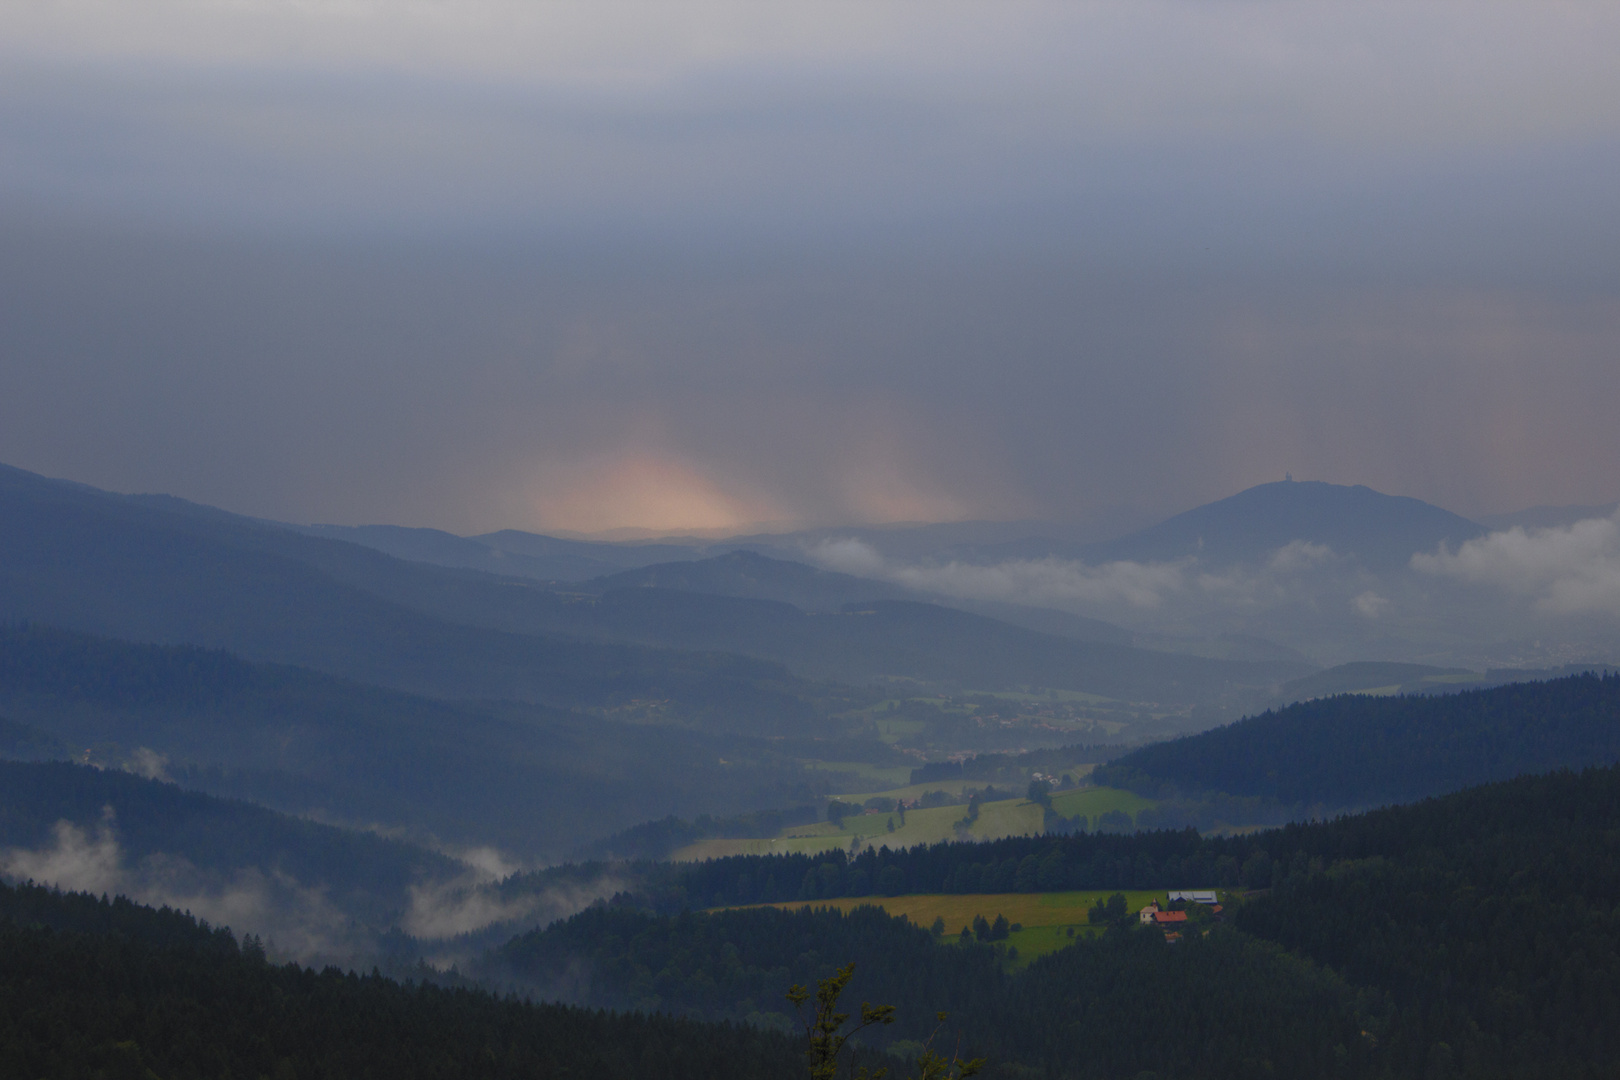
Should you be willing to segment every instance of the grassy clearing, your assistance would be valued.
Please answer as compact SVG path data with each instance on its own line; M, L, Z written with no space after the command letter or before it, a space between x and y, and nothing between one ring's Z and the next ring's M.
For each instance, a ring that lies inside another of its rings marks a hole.
M892 915L903 916L919 926L930 927L937 917L945 920L947 936L957 934L979 914L992 921L998 913L1028 929L1089 925L1086 912L1101 899L1105 899L1115 890L1043 893L971 894L915 894L892 897L841 898L815 901L810 906L835 908L847 912L859 906L879 906ZM1138 909L1156 897L1163 901L1166 894L1147 891L1125 893L1132 911ZM804 906L803 902L794 902L767 906L794 908Z
M873 718L880 740L886 743L893 744L903 737L913 737L925 733L928 726L925 722L918 720L892 719L877 713Z
M1090 787L1067 792L1054 793L1052 799L1054 811L1066 817L1072 817L1083 814L1092 819L1094 827L1096 818L1111 811L1121 811L1134 817L1141 810L1155 805L1154 801L1124 790L1105 787Z
M693 861L736 854L815 853L839 849L856 850L872 847L902 848L956 839L955 823L965 818L966 806L960 805L907 811L903 827L898 813L863 814L845 818L840 826L828 821L792 827L779 838L723 839L704 840L680 849L670 855L673 861ZM967 838L982 840L1039 833L1043 822L1043 808L1020 799L982 804L979 818L966 832ZM887 827L891 820L897 825L892 833Z
M852 838L859 838L862 845L888 846L894 848L941 842L956 838L955 824L967 815L966 805L907 810L902 826L899 813L862 814L845 818L841 827L829 822L791 828L785 833L789 837L820 836L841 836L846 846ZM1039 832L1044 821L1042 808L1021 798L981 804L979 818L966 832L974 840L996 839L1008 836L1033 835ZM897 826L892 833L887 829L890 820Z
M902 826L898 812L853 815L836 824L826 821L792 827L776 838L708 839L676 850L669 858L681 862L744 854L819 853L840 849L856 851L871 847L905 848L962 838L979 841L1039 834L1044 826L1044 811L1039 805L1018 798L981 804L979 819L960 833L955 825L968 813L965 804L907 811ZM1127 791L1108 788L1088 788L1053 796L1054 809L1068 818L1082 813L1093 820L1110 811L1119 810L1132 815L1155 803ZM922 785L933 791L939 789L932 785Z
M954 780L939 780L881 791L841 795L845 801L861 802L874 797L914 800L928 792L941 791L960 796L966 789L979 790L993 784L1004 790L1014 785L1012 781ZM1083 778L1096 768L1095 764L1076 764L1065 770L1078 778ZM1027 785L1026 781L1015 786L1021 791Z

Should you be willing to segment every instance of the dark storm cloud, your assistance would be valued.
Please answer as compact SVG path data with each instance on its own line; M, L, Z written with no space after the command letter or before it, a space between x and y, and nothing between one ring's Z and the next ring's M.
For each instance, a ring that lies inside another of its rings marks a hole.
M0 199L4 199L0 460L122 489L159 489L282 518L592 529L1042 515L1138 520L1292 472L1432 498L1464 513L1612 498L1620 310L1620 81L1602 46L1617 17L1601 4L1543 12L1472 5L1032 4L983 9L950 5L751 6L487 5L67 5L8 13L0 97Z

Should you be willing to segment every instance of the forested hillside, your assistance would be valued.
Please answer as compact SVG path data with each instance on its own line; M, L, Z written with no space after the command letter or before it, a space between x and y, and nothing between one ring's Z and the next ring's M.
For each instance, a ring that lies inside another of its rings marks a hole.
M1380 1032L1390 1063L1411 1075L1449 1063L1460 1076L1609 1076L1620 1068L1620 930L1620 769L1521 778L1402 808L1281 831L1264 844L1275 861L1273 891L1237 911L1236 926L1336 968L1355 984L1376 987L1386 996L1386 1012Z
M1443 696L1340 696L1292 705L1203 733L1139 749L1096 771L1095 782L1157 796L1211 792L1265 799L1288 806L1344 808L1401 802L1526 773L1620 761L1620 675L1585 674L1547 681L1522 683Z
M343 829L287 816L243 801L213 797L121 772L61 762L25 763L0 761L0 868L4 868L8 849L98 860L97 872L112 889L140 878L144 863L170 889L207 882L240 887L239 874L250 873L259 881L317 890L346 917L381 931L402 922L408 904L410 887L451 880L465 873L466 866L439 854L370 833ZM63 850L62 822L77 828L84 846L78 851Z
M1620 1042L1607 1020L1620 1011L1620 767L1519 778L1405 806L1237 837L1202 837L1193 831L1022 838L860 856L735 858L688 866L645 864L621 868L628 891L613 902L514 940L473 971L499 984L597 1006L673 1010L695 1019L749 1020L768 1028L785 1024L780 991L856 960L860 979L851 994L900 1005L902 1022L878 1037L903 1052L928 1035L934 1010L951 1012L948 1030L965 1052L990 1055L1004 1077L1030 1067L1055 1078L1134 1077L1144 1069L1197 1078L1255 1074L1361 1077L1602 1077L1620 1068ZM406 990L384 980L278 969L179 919L82 899L63 907L40 889L4 892L13 913L26 903L69 914L15 915L0 936L8 973L5 1021L25 1030L9 1047L68 1046L59 1062L107 1065L135 1041L144 1069L184 1076L197 1046L214 1046L213 1076L271 1045L283 1057L329 1053L334 1030L377 1031L394 1040L405 1022L438 1025L400 1045L455 1061L463 1038L531 1053L518 1028L533 1014L464 991ZM849 913L765 908L702 914L690 907L765 898L775 891L809 899L891 892L1211 887L1227 885L1227 926L1203 924L1171 947L1159 931L1105 913L1102 933L1011 971L993 946L917 927L870 909ZM262 1031L244 1044L213 998L230 1001ZM165 1033L176 1009L199 1036L177 1049ZM692 1029L636 1021L626 1039ZM119 923L128 919L168 936L154 944ZM550 870L536 887L566 888L570 873ZM611 1020L598 1014L593 1038L616 1038ZM155 807L189 802L151 787ZM33 1057L23 1060L41 1076L62 1071ZM40 931L37 922L97 937ZM91 806L102 792L86 789L76 802ZM82 981L92 966L104 976L96 987ZM121 994L137 1007L107 1008Z
M763 908L658 917L624 907L598 906L544 929L515 938L490 957L481 973L512 980L544 996L589 1006L664 1012L709 1019L747 1020L788 1030L792 1009L782 996L789 985L813 983L850 959L858 962L849 998L903 1005L898 1023L884 1032L885 1038L926 1039L940 1009L957 1016L987 1010L1004 982L999 962L990 948L941 948L927 931L870 907L846 915L833 910Z
M410 562L359 545L320 538L174 499L117 496L0 466L0 619L35 620L136 641L182 642L229 649L252 659L298 664L377 684L444 697L500 698L595 710L658 699L668 717L711 729L774 734L803 729L828 713L812 703L828 689L804 683L805 678L854 682L896 677L984 689L1034 683L1138 700L1188 703L1252 697L1308 670L1298 663L1241 663L1082 642L928 604L887 601L873 609L813 616L788 603L666 589L614 588L599 594L546 589L533 582Z
M837 612L848 604L887 599L921 599L917 594L900 586L830 571L746 550L736 550L714 557L655 563L598 577L582 584L581 589L601 593L623 588L650 588L787 602L807 612Z
M698 1015L734 1016L757 1010L766 972L832 962L825 952L802 956L796 940L862 943L867 982L923 1009L954 1008L975 1049L1064 1076L1132 1076L1144 1068L1195 1076L1248 1075L1270 1062L1278 1075L1398 1077L1604 1077L1620 1069L1620 899L1620 767L1517 778L1410 805L1239 837L1204 838L1193 832L1009 839L862 856L736 858L648 873L640 892L618 902L652 909L763 899L773 890L817 897L899 892L1228 887L1228 924L1169 947L1158 930L1135 930L1129 912L1122 927L1046 956L1013 975L975 968L984 946L951 937L934 946L950 958L926 959L926 930L886 927L876 913L732 911L713 915L594 912L513 942L501 958L536 982L601 1003L663 1002ZM906 985L910 968L929 974Z
M720 730L757 731L761 723L802 727L824 713L805 700L813 691L776 665L753 659L542 634L537 619L562 601L526 583L403 561L354 544L305 536L284 528L173 499L118 496L0 466L0 621L37 621L124 639L226 648L252 660L297 664L370 683L444 697L509 699L572 708L611 709L639 700L659 700L669 718Z
M121 1077L184 1080L195 1077L361 1077L447 1080L552 1076L686 1080L799 1076L798 1047L783 1036L746 1027L706 1025L660 1017L626 1016L500 999L480 991L398 983L379 976L271 965L257 946L173 912L149 910L129 903L0 884L0 1075L10 1077Z
M1223 929L1171 951L1160 935L1117 930L1045 958L1019 974L1006 974L1000 954L988 944L939 942L928 931L869 907L851 912L761 909L656 917L627 910L596 908L542 931L515 939L488 961L489 970L550 997L608 1007L672 1011L680 1015L786 1027L789 1020L780 987L822 978L849 957L857 962L846 1000L896 1004L898 1021L869 1035L900 1052L926 1041L939 1028L946 1046L960 1043L964 1056L988 1055L995 1064L990 1075L1021 1076L1020 1066L1054 1077L1131 1077L1148 1068L1199 1078L1237 1075L1266 1061L1282 1076L1324 1075L1337 1066L1359 1070L1370 1057L1359 1039L1353 993L1340 979L1265 943ZM1167 1025L1155 1001L1171 1002L1178 1022Z
M1440 543L1458 544L1485 533L1481 525L1418 499L1384 494L1365 486L1291 480L1257 485L1230 496L1187 511L1122 538L1081 549L1090 560L1166 561L1195 556L1210 566L1263 562L1284 546L1297 542L1320 544L1338 554L1352 556L1369 569L1392 570L1404 568L1414 552L1431 551Z
M699 812L730 813L813 797L809 779L781 743L594 718L536 706L450 703L362 685L296 667L252 663L222 651L185 646L136 645L33 625L0 630L0 713L19 728L0 727L0 752L28 758L72 752L103 764L157 768L191 787L255 800L280 810L366 824L379 823L461 844L495 844L513 853L562 855L578 845L664 813L675 803ZM153 756L142 762L132 760L143 747Z

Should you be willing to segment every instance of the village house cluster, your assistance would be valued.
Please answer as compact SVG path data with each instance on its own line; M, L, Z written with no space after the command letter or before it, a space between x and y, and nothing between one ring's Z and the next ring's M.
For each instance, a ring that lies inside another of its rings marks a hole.
M1167 906L1161 907L1156 899L1141 909L1139 915L1142 925L1155 925L1164 931L1167 943L1176 944L1182 940L1181 929L1188 923L1187 904L1199 904L1209 908L1214 916L1219 919L1223 910L1214 891L1171 891L1167 897Z

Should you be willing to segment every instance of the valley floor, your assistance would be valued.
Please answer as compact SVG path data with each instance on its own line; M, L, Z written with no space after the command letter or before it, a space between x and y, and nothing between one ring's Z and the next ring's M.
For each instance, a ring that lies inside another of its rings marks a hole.
M826 821L788 828L778 837L710 838L682 847L671 854L672 861L687 862L730 856L795 853L812 854L843 849L855 853L862 849L886 846L892 849L957 840L992 840L1012 836L1033 836L1045 831L1045 808L1020 797L981 803L976 821L965 823L967 808L961 804L894 812L870 812L846 817L839 822ZM1132 817L1155 802L1123 790L1099 786L1053 793L1052 810L1066 818L1085 816L1093 829L1105 814L1121 813ZM964 789L983 788L984 782L956 781L915 785L879 793L842 796L858 804L870 798L917 799L926 791L943 790L956 796Z

